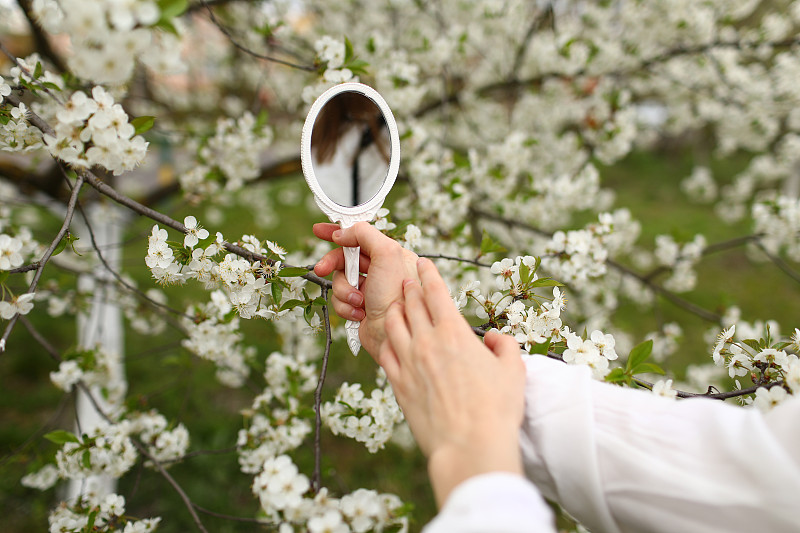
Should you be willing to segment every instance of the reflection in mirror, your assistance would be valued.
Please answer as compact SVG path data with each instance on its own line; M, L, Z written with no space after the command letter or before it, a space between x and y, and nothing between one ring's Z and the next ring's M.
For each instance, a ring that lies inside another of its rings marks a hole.
M311 137L311 151L314 174L323 192L334 202L343 206L352 207L365 203L375 196L383 184L388 174L391 149L389 131L386 121L378 106L372 99L358 92L349 91L338 94L325 103L314 124Z

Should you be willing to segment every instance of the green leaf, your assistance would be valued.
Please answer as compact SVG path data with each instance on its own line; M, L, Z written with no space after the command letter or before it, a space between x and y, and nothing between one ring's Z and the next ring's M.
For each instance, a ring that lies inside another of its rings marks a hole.
M43 74L43 67L41 63L42 62L37 62L36 66L35 67L33 77L36 79L40 78Z
M66 247L68 243L67 233L61 240L55 248L51 256L54 257L61 253Z
M287 267L281 269L278 274L281 277L296 277L305 275L309 272L307 269L300 267Z
M644 362L640 364L634 368L632 373L636 374L645 373L650 373L664 375L665 371L659 366L653 363Z
M62 90L59 86L52 82L42 82L42 86L48 89L60 92Z
M314 299L313 302L314 305L323 306L327 305L327 300L321 297L321 296Z
M282 294L282 287L277 283L272 282L270 287L273 300L274 304L279 304L281 300Z
M636 367L645 361L650 355L652 351L653 343L652 339L651 339L641 343L632 349L628 358L626 369L630 370Z
M154 125L155 117L151 116L141 116L135 118L131 120L130 124L135 128L135 135L143 134L151 129Z
M362 75L367 73L367 69L370 65L370 63L366 61L358 59L354 59L354 60L344 65L346 68L350 69L352 73L358 75Z
M91 454L89 449L85 449L82 455L82 462L83 466L87 469L91 469L92 465L91 464Z
M480 247L480 252L481 256L493 253L503 253L507 251L502 245L494 241L488 233L483 229L482 239Z
M746 340L741 341L757 352L761 351L761 346L759 342L754 339L744 339Z
M604 378L606 382L613 383L618 383L626 380L626 376L625 372L622 368L618 367L611 370Z
M169 20L184 13L188 7L188 0L159 0L158 4L161 14L161 20Z
M75 434L65 430L55 430L44 435L44 438L56 444L64 444L68 442L80 443L80 441Z
M312 319L314 313L314 309L312 305L310 303L304 310L304 318L307 324L311 325L311 317Z
M162 19L157 22L153 27L159 28L167 32L178 36L178 30L171 21Z
M8 278L10 274L8 271L0 271L0 284L3 284Z
M550 348L550 341L539 344L535 344L531 346L529 353L533 354L537 354L546 355Z
M307 303L303 300L297 299L290 299L283 303L280 308L281 311L294 308L304 304Z
M354 53L353 46L350 40L346 37L344 38L345 44L345 56L344 63L346 64L350 62L354 57Z
M542 278L538 279L531 284L531 288L546 287L557 287L564 286L563 284L551 278Z

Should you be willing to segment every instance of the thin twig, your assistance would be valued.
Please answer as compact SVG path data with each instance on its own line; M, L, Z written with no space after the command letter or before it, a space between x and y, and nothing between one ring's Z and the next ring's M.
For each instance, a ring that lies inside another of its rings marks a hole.
M731 391L719 393L711 393L709 387L709 392L703 393L695 393L677 390L676 391L678 397L686 399L689 398L705 398L723 400L742 396L754 393L760 388L770 389L775 386L784 386L784 380L771 383L756 385L747 388ZM654 384L645 380L634 378L633 381L645 388L652 390Z
M246 517L241 517L230 515L225 514L213 511L200 506L192 501L193 508L202 513L211 516L218 518L239 522L252 523L264 525L272 524L256 518Z
M487 268L491 267L491 264L481 262L476 259L470 259L440 254L424 253L420 253L418 257L424 257L432 259L441 259L461 262L473 264L478 266Z
M25 272L37 269L40 265L39 261L26 265L25 265L6 271L10 274L24 273Z
M321 368L320 375L314 396L315 400L315 438L314 443L315 463L314 472L312 478L312 490L317 494L321 487L321 401L322 391L326 375L332 340L330 320L327 304L322 306L323 317L326 339L326 343ZM322 298L327 301L328 288L322 288Z
M721 316L705 309L685 299L655 283L646 276L639 273L630 268L615 261L609 258L605 260L606 265L624 274L635 278L652 290L654 292L663 296L677 306L698 316L707 321L715 323L720 323ZM551 233L531 225L518 221L513 221L496 214L479 210L473 210L472 212L479 217L501 223L509 227L524 229L545 237L552 237Z
M108 263L101 252L96 240L92 226L87 215L79 203L78 209L83 219L89 234L90 240L98 258L106 270L124 287L152 305L156 307L186 319L193 320L193 317L178 310L161 303L149 297L144 292L130 284L125 280ZM180 330L183 329L177 324L172 324Z
M55 249L61 241L66 233L73 217L79 194L83 184L84 180L79 176L76 182L69 200L63 224L55 238L51 243L40 260L33 279L28 289L27 293L34 293L44 269ZM15 324L20 314L15 314L10 320L0 341L0 354L5 350L5 345Z
M770 260L774 264L782 271L796 282L800 283L800 274L796 271L781 258L773 254L766 250L761 241L757 241L756 245Z
M677 306L707 321L714 323L719 323L722 317L718 314L707 310L683 298L655 283L646 277L636 272L630 268L610 259L606 259L606 264L622 273L635 278L652 290L654 292L663 296Z
M203 533L208 533L199 517L195 511L193 503L181 486L177 482L166 470L160 462L148 452L146 446L136 438L130 439L141 455L151 462L178 494L184 503L193 519L197 528ZM78 381L77 385L90 401L97 412L103 418L109 423L113 424L114 422L105 412L94 397L88 387L83 381Z
M58 350L49 343L38 331L26 317L20 317L20 321L35 341L41 345L52 359L57 363L61 363L62 359Z
M37 79L33 75L25 66L20 63L17 57L13 54L0 42L0 51L13 63L35 84L57 102L62 103L60 99L48 88ZM10 95L6 97L15 106L19 106L19 101L11 100Z
M297 64L271 56L260 54L239 43L234 37L228 28L227 28L218 20L211 7L205 0L200 1L208 11L210 19L217 27L229 40L236 48L253 57L276 63L293 68L310 72L316 72L316 67Z

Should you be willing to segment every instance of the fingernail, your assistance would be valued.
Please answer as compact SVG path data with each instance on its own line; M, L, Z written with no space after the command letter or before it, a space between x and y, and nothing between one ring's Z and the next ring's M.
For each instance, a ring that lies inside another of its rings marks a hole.
M332 234L332 238L335 239L337 239L341 237L342 235L342 230L335 230Z
M324 262L324 260L320 260L319 263L318 261L314 267L314 270L318 269L317 268L322 266Z
M404 289L415 282L411 279L407 279L405 280L404 280L402 285Z
M353 310L352 315L353 319L357 321L358 321L362 320L365 316L365 314L363 310L358 308Z
M363 301L363 299L361 295L357 293L353 292L348 297L348 302L352 305L358 307L362 305Z
M427 258L422 257L420 258L419 258L417 262L417 266L418 268L424 264L427 260Z

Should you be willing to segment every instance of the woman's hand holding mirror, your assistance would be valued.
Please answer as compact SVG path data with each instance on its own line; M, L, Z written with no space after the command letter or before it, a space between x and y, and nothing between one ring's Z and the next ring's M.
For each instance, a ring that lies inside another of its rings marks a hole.
M319 207L332 220L345 229L360 221L372 221L397 177L399 165L399 137L396 122L385 100L371 87L358 83L345 83L331 88L321 95L313 104L304 125L301 141L301 159L304 175ZM360 252L358 247L344 248L346 280L354 287L358 287L359 275L358 263ZM346 324L349 348L356 355L361 345L358 333L359 323L350 320Z

